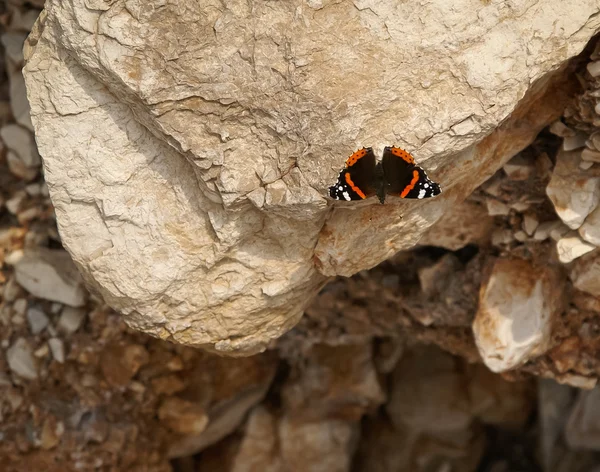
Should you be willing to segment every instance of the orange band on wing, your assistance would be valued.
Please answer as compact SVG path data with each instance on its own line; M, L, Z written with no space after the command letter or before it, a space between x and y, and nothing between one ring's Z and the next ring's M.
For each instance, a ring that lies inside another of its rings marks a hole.
M345 175L345 179L347 183L355 193L357 193L362 199L366 198L365 194L357 187L351 179L351 175L347 172Z
M400 195L401 198L404 198L414 187L419 180L420 176L417 170L413 170L413 177L409 185L404 189Z
M354 152L346 161L345 167L350 167L356 163L359 159L363 157L367 154L367 150L364 148Z
M406 162L410 164L415 164L414 158L413 158L411 154L404 150L400 148L395 147L391 147L391 150L392 154L403 159Z

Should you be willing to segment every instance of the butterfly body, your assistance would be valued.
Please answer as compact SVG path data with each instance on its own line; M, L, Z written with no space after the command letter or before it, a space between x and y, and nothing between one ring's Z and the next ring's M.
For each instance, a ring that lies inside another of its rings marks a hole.
M414 159L408 152L396 147L385 147L381 162L377 162L372 148L364 148L353 153L346 161L345 167L341 171L335 184L329 188L329 193L332 198L345 201L360 200L376 195L381 203L384 203L388 195L411 199L420 199L433 197L441 193L440 185L429 178L423 169L415 163Z

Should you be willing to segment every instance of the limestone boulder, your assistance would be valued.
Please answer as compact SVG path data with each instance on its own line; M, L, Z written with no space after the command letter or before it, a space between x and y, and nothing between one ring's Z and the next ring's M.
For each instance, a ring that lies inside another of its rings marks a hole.
M573 75L564 72L568 60L579 53L600 27L597 0L580 0L576 7L559 0L541 0L534 4L466 0L457 4L439 0L423 4L382 1L326 2L258 1L248 4L227 0L155 2L125 1L49 0L25 47L25 78L37 140L62 239L91 290L124 315L128 325L161 338L231 354L246 355L261 350L296 324L311 298L332 275L349 275L370 267L417 243L426 230L510 159L562 113L566 99L577 84ZM393 199L383 207L374 201L346 204L329 201L327 194L347 156L358 147L391 145L407 148L445 191L430 202Z

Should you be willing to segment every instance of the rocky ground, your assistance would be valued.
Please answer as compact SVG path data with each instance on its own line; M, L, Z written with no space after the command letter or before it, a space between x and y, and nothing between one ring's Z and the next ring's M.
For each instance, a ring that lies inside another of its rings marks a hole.
M600 342L599 265L597 218L600 141L596 105L600 67L593 45L579 71L582 87L563 117L434 227L417 248L400 254L370 271L335 280L324 288L298 326L260 355L232 360L162 341L128 330L118 315L86 291L61 242L32 132L22 75L22 44L44 2L10 2L1 13L2 47L0 102L0 457L3 471L46 470L232 471L478 472L599 472L600 461L600 389L594 388L600 371L598 348Z

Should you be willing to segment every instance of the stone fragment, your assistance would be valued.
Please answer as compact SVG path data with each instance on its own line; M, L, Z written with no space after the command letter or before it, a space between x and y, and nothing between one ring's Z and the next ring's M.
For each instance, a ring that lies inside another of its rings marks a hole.
M198 404L175 397L169 397L163 402L158 411L158 416L161 422L167 427L174 432L185 435L197 435L203 432L210 421L205 410Z
M571 268L570 277L575 288L582 291L590 294L596 297L600 298L600 253L597 251L584 256L576 260Z
M562 121L559 120L552 123L549 128L550 132L558 136L563 138L575 136L576 132L565 125Z
M587 170L593 167L594 163L588 161L582 160L579 165L580 169L585 170ZM582 152L582 158L583 156L583 150Z
M49 320L47 316L44 311L36 307L32 307L27 310L27 319L29 324L30 330L33 335L36 335L42 332L49 324Z
M487 211L490 216L507 216L510 212L510 207L502 202L493 198L487 198L486 203Z
M473 330L476 344L485 364L494 372L502 372L515 368L532 358L543 354L550 346L553 325L563 306L563 298L562 280L559 272L550 266L536 267L526 260L512 259L500 259L495 262L489 278L481 288L479 308L473 323Z
M10 277L7 282L4 286L3 291L3 296L4 300L8 302L12 302L16 300L20 296L22 296L23 292L21 287L18 284L15 277Z
M559 150L555 168L551 179L547 187L546 192L553 204L558 215L566 225L573 229L579 228L586 218L596 207L600 198L600 179L586 174L578 167L581 160L581 153L576 151L568 152Z
M80 327L85 319L86 313L84 309L69 306L65 306L62 311L57 325L57 328L66 334L72 334L76 332Z
M582 151L581 156L583 161L585 161L593 163L600 162L600 151L594 150L592 150L588 148L587 148Z
M571 232L566 235L557 241L557 249L559 260L563 263L569 263L578 258L596 249L596 246L585 241L575 232Z
M523 181L528 179L534 174L535 170L535 166L533 162L525 157L521 154L518 154L502 167L509 179L516 181Z
M28 303L26 299L24 298L18 298L13 304L13 311L18 314L23 315L24 315L27 309Z
M53 358L58 362L62 364L65 360L65 351L64 342L59 338L50 338L48 341L48 345L52 354Z
M587 139L587 135L583 133L579 132L572 136L568 136L563 139L563 144L562 149L565 151L571 151L585 147Z
M11 214L16 215L20 210L27 197L26 192L22 191L18 191L13 194L10 199L8 199L5 203L6 208Z
M593 78L600 76L600 61L595 61L593 62L588 62L587 67L586 65L587 70Z
M28 380L34 380L38 378L38 374L36 361L33 355L33 351L30 345L26 339L21 337L16 340L6 351L6 358L11 371L17 375Z
M578 232L582 239L596 246L600 246L600 208L597 208L587 217L585 221L582 225L578 230Z
M522 227L525 232L528 236L533 236L539 224L539 220L535 215L531 214L526 214L523 218Z
M514 233L514 239L520 242L524 242L528 240L528 236L526 232L521 230L520 230Z
M9 124L4 126L0 130L0 136L7 147L14 152L27 168L38 167L41 163L40 157L31 132L16 124Z
M24 255L15 266L15 275L19 284L34 296L48 300L57 301L75 307L82 306L85 302L85 291L83 287L77 270L73 264L70 257L66 251L38 248L25 251Z

